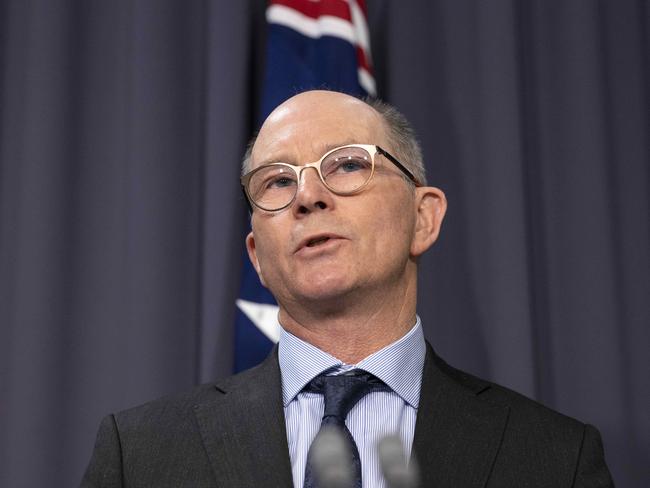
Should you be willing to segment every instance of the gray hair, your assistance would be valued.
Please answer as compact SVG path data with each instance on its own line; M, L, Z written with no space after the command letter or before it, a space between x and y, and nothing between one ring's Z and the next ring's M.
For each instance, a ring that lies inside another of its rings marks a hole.
M407 168L411 171L419 183L426 186L427 182L421 147L416 137L415 131L404 115L391 105L378 99L367 97L361 100L375 110L381 117L385 124L387 131L387 138L395 157ZM251 159L253 147L257 137L256 133L249 142L242 163L242 176L251 170Z
M393 106L381 100L369 97L362 100L381 115L387 130L387 138L392 150L395 152L394 156L407 168L411 171L419 183L426 186L427 182L421 147L417 139L414 129L404 115Z

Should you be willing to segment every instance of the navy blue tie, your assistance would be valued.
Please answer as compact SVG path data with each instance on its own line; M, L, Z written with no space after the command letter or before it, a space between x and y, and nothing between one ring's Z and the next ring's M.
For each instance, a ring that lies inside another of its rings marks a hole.
M324 395L324 413L321 425L321 429L332 426L340 429L347 443L352 457L351 462L354 480L354 488L361 488L361 464L358 449L352 436L345 424L345 420L349 412L358 402L364 396L372 391L385 390L389 389L384 383L373 375L361 370L353 370L341 375L333 376L320 375L315 378L305 387L303 391L320 393ZM314 472L312 460L312 452L311 447L307 459L305 474L304 488L318 488L318 482Z

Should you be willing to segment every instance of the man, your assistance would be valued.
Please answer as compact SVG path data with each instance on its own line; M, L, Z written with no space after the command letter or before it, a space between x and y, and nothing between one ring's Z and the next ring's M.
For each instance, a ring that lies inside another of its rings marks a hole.
M456 370L437 357L425 340L416 310L417 260L437 239L447 205L443 191L426 185L420 152L408 124L394 109L382 104L370 104L336 92L310 91L295 96L280 106L266 120L244 162L243 182L251 208L252 232L245 238L249 256L261 279L278 300L282 334L279 345L261 366L225 380L105 418L100 428L96 447L82 486L222 486L226 487L289 486L314 486L310 447L321 425L327 423L334 404L354 384L363 390L338 420L355 457L354 474L367 487L386 486L375 453L377 440L389 434L399 435L407 453L418 460L422 487L589 487L612 486L598 430L546 408L511 391Z

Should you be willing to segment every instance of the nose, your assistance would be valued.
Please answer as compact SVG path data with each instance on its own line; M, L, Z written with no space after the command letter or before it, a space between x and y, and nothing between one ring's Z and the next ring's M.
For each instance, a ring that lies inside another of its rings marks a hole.
M296 195L295 200L292 206L294 215L299 216L303 216L319 210L333 209L334 205L334 196L325 186L321 180L316 169L312 167L306 167L301 172Z

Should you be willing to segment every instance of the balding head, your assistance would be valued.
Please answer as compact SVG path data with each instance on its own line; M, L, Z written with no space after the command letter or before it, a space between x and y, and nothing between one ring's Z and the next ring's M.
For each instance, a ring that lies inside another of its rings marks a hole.
M352 143L368 143L386 146L386 132L382 117L366 103L354 97L337 92L317 90L300 93L280 105L267 117L258 134L251 153L251 169L267 162L280 160L291 162L286 156L289 151L298 151L302 154L312 154L315 160L326 151L325 144L332 147Z
M289 99L277 107L266 120L257 136L253 137L248 146L242 164L242 174L248 173L254 166L253 161L260 161L253 158L254 148L257 140L272 123L289 115L299 116L308 118L318 113L341 110L345 113L351 113L353 118L347 121L343 120L343 124L353 123L357 117L369 121L380 130L384 142L382 147L393 153L415 176L420 183L426 184L426 175L423 163L421 150L413 130L405 117L391 105L376 99L368 99L362 100L339 92L320 90L313 90L300 93ZM372 141L373 144L381 145L376 141Z

